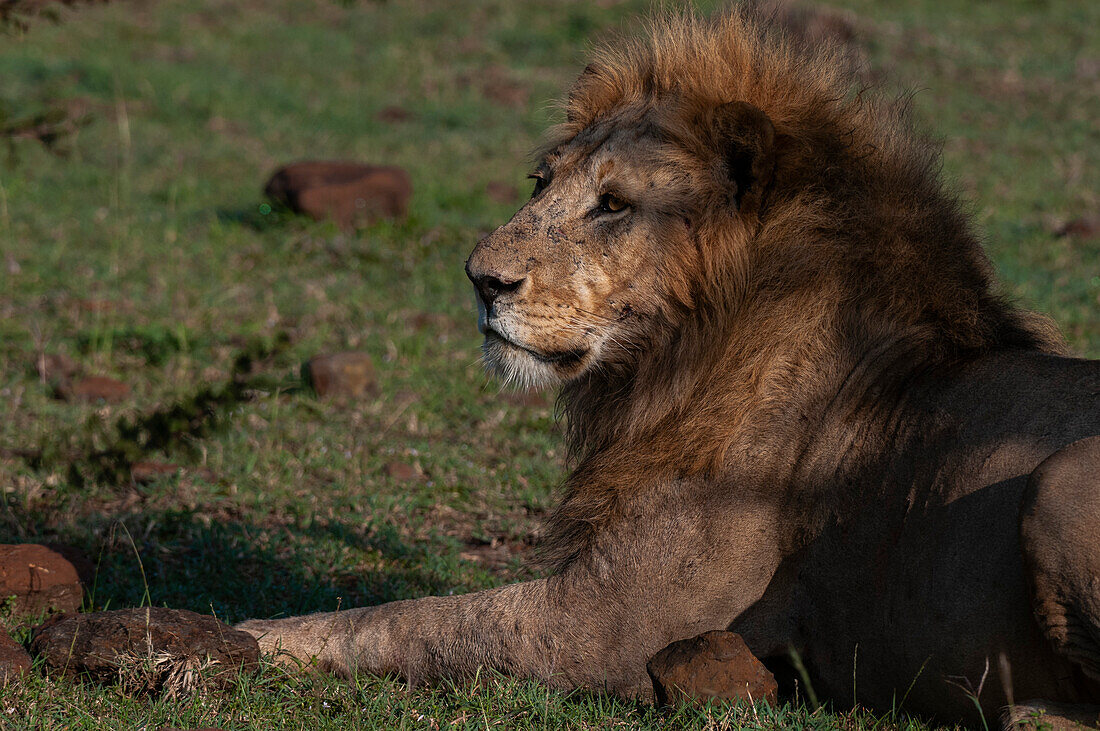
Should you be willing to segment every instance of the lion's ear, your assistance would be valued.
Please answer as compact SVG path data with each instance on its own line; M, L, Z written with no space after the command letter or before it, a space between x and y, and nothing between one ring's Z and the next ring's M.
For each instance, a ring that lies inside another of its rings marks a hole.
M775 168L775 129L769 117L757 107L742 101L733 101L718 106L713 113L713 127L716 144L732 190L731 201L740 212L758 213L766 191L772 180Z
M566 104L567 122L572 123L577 122L581 116L581 107L587 103L584 92L588 90L591 82L600 75L600 67L593 63L589 63L584 69L570 90ZM585 116L591 116L589 111Z

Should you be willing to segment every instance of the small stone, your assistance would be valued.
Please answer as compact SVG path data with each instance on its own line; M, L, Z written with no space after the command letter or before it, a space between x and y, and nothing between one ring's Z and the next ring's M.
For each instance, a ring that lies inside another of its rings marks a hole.
M409 111L399 106L387 106L378 112L377 116L377 120L389 123L399 123L407 121L413 116Z
M317 220L331 219L343 228L351 228L358 224L382 218L399 218L405 216L412 191L410 176L401 168L369 165L338 161L304 161L285 166L274 173L265 187L264 193L275 202Z
M303 368L303 376L320 397L338 396L358 397L374 393L377 388L376 374L370 356L365 353L355 351L316 356L308 361Z
M58 395L65 400L72 401L94 402L101 401L110 403L120 401L128 397L130 393L130 386L120 381L102 376L91 376L68 383L58 384Z
M25 649L11 637L4 629L0 628L0 687L10 680L26 674L31 666L31 658Z
M131 673L138 676L142 688L150 690L171 690L163 686L187 682L186 674L206 669L205 679L219 683L229 681L238 669L254 667L259 660L259 647L254 637L242 631L234 629L212 616L189 611L154 607L147 607L71 615L46 624L37 631L31 642L31 651L44 659L48 671L67 676L88 676L103 683L124 679Z
M71 562L56 551L41 545L31 544L0 545L0 598L14 597L10 605L13 616L36 615L45 612L75 612L82 606L83 592L78 572Z
M386 476L399 481L407 481L415 479L419 476L419 472L414 465L403 462L394 461L384 465L383 471Z
M751 700L755 702L763 699L774 705L777 701L777 685L775 679L759 660L752 655L740 635L730 632L717 630L704 633L696 637L672 643L654 656L646 665L653 684L658 705L678 704L687 701L701 705L711 699L722 701Z
M1088 240L1095 239L1100 237L1100 216L1084 216L1086 217L1077 218L1070 220L1056 230L1056 235L1064 237L1070 237Z

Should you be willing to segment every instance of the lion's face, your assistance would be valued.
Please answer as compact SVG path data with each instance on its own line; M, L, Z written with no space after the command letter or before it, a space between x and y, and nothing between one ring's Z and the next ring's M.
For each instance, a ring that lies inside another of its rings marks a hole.
M671 269L682 270L690 253L691 207L685 200L692 184L681 153L654 137L632 130L591 128L551 154L537 167L535 191L530 201L506 224L477 244L465 267L476 288L480 329L484 336L483 354L488 369L504 379L526 386L544 387L567 381L603 364L629 359L645 323L668 299Z

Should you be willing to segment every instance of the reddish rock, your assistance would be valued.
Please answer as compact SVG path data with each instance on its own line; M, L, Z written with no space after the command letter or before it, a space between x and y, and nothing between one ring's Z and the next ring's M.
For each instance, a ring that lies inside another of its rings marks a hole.
M14 641L6 631L0 628L0 687L10 680L26 674L31 666L31 658L22 645Z
M1083 239L1094 239L1100 237L1100 216L1088 216L1070 220L1056 230L1057 236L1065 236Z
M322 397L337 396L357 397L374 393L377 389L377 379L371 358L367 354L360 352L344 352L334 354L318 355L308 361L303 368L303 375L318 395Z
M725 631L710 631L693 638L672 643L654 656L646 666L653 683L657 702L661 705L676 704L686 701L701 704L709 700L734 701L742 699L756 701L763 699L772 704L777 703L777 685L773 676L749 650L740 635Z
M357 163L333 161L303 161L283 167L274 174L265 187L264 193L275 202L318 220L331 219L343 228L351 228L357 224L381 218L396 218L405 216L412 191L411 179L401 168L366 165Z
M377 117L378 120L389 123L399 123L407 121L413 116L409 111L399 106L387 106L378 112Z
M83 593L78 571L70 562L59 553L45 546L32 544L0 545L0 597L6 598L14 596L11 612L17 616L38 614L45 611L76 612L82 605Z
M384 465L383 471L386 476L399 481L407 481L415 479L419 476L419 472L414 465L403 462L393 461Z
M92 376L61 384L58 387L58 393L64 400L90 402L103 401L108 403L121 401L130 395L130 386L120 381L102 376Z
M208 679L229 681L239 668L253 668L259 660L259 648L255 638L244 632L232 628L212 616L188 611L153 607L107 611L68 616L42 626L31 641L31 651L44 659L48 671L68 676L85 675L106 683L120 678L120 669L131 665L142 669L142 659L157 657L158 663L152 668L144 662L144 673L157 673L156 678L146 678L145 688L158 689L161 683L169 682L183 671L209 666Z
M513 185L499 181L491 181L486 186L486 193L489 198L495 202L503 204L513 204L519 201L519 194Z

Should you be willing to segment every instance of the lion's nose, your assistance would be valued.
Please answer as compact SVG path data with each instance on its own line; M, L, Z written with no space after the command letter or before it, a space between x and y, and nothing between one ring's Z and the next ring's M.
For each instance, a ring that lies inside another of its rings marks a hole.
M474 285L477 292L486 306L490 306L500 295L516 291L524 283L525 277L510 279L495 273L481 272L471 267L467 261L466 273Z

